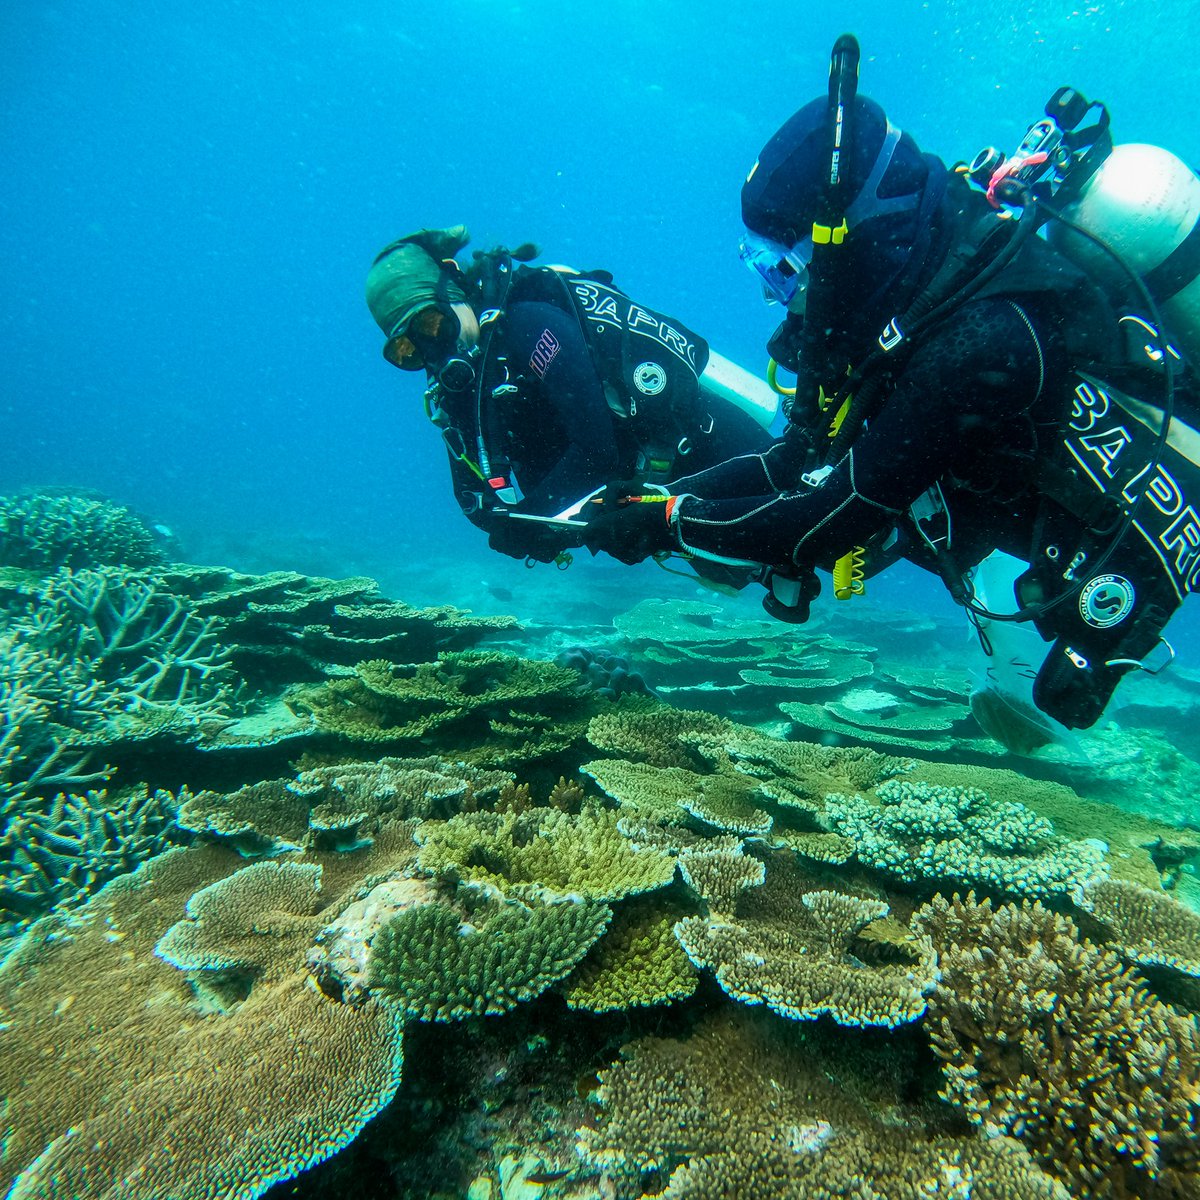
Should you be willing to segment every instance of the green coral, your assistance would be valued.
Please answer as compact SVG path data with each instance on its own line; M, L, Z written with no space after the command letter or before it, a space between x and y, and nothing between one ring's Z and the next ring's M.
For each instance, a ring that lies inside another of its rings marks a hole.
M135 568L153 565L164 561L153 534L133 512L111 501L68 493L37 492L26 495L0 498L0 566L26 568L48 574L62 567L79 568L122 565Z
M759 797L758 788L752 780L740 775L704 775L679 767L660 767L618 759L603 759L582 764L578 771L594 780L600 788L620 805L623 813L669 824L683 824L690 818L716 830L741 834L764 834L772 828L772 816L753 801Z
M697 763L684 739L685 735L703 736L707 739L720 739L736 729L729 721L709 713L676 709L646 700L625 700L621 704L592 718L587 731L588 740L598 749L618 757L658 767L692 768Z
M1091 842L1074 842L1054 836L1052 824L1017 802L991 801L986 793L975 787L945 786L913 781L889 780L875 789L880 805L858 796L831 794L826 801L826 817L833 831L852 841L859 861L911 884L930 879L980 886L1036 898L1071 894L1090 881L1104 876L1104 846Z
M689 913L681 904L645 899L630 901L617 910L606 933L562 986L569 1007L597 1013L661 1005L685 998L695 993L698 974L674 935L673 925Z
M383 926L375 936L371 953L371 986L387 995L406 1014L427 1021L453 1021L472 1016L500 1014L534 997L569 973L606 929L612 911L606 905L569 898L515 900L502 896L493 889L461 892L458 906L441 900L406 909Z
M492 885L509 892L549 892L601 900L614 900L666 886L674 878L675 864L669 852L653 847L638 847L620 832L618 814L590 803L577 814L557 810L533 809L522 812L460 814L445 822L426 822L418 831L420 867L434 873Z

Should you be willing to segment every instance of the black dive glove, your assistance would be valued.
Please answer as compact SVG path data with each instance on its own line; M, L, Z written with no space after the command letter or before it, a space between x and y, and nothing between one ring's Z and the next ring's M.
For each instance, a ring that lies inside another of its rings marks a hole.
M516 559L533 559L540 562L552 562L562 551L570 546L579 544L579 537L572 531L531 520L526 520L509 516L498 518L498 522L489 534L489 548Z
M658 491L645 488L639 481L621 481L608 484L598 499L599 503L587 506L596 510L589 518L582 542L594 553L603 552L629 565L633 565L658 552L679 549L674 530L668 521L668 502L672 498Z

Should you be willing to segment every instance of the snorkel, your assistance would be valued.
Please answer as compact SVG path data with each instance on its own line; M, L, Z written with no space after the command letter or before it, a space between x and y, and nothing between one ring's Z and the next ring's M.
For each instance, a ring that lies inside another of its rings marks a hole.
M832 384L844 364L834 363L827 331L836 327L848 304L845 290L837 287L840 270L840 251L848 233L843 165L854 137L853 109L857 93L860 48L854 36L846 33L837 39L831 54L826 121L828 164L811 232L813 244L803 328L800 335L796 391L788 412L791 422L811 429L823 405L826 385L831 393L837 390Z

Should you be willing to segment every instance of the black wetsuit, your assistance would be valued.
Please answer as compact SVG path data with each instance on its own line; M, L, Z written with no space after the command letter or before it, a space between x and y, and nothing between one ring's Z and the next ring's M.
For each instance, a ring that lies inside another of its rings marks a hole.
M989 298L969 303L914 352L881 411L819 487L805 487L796 475L800 463L781 445L768 455L748 455L679 482L678 525L682 546L722 558L749 559L784 568L824 565L896 525L910 505L937 481L960 502L964 539L986 524L985 541L1022 555L1028 551L1030 493L1038 448L1060 428L1066 407L1069 362L1057 324L1057 306L1037 297Z

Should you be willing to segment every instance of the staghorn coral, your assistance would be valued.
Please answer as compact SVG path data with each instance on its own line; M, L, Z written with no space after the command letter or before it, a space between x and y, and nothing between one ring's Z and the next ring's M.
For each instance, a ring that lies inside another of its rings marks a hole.
M652 846L637 846L619 831L617 814L593 804L586 805L578 814L543 808L503 813L463 813L445 822L425 822L416 834L421 844L419 861L423 869L445 877L492 885L512 894L547 893L577 895L596 900L614 900L667 886L674 878L675 862L669 853Z
M153 532L128 509L111 501L69 493L36 492L22 496L0 497L0 566L27 568L46 574L63 567L78 568L120 565L136 568L153 565L164 561Z
M569 973L606 929L612 912L605 904L581 900L578 896L519 900L504 896L494 887L462 887L453 896L405 908L379 929L370 948L370 985L407 1014L425 1021L453 1021L472 1016L500 1014L534 997Z
M1116 951L1139 965L1160 968L1191 978L1200 978L1200 915L1162 891L1156 892L1133 883L1117 880L1104 880L1089 884L1082 892L1078 902L1106 927L1113 939Z
M944 1096L975 1124L1017 1135L1042 1165L1084 1200L1153 1200L1196 1195L1200 1185L1200 1037L1195 1020L1182 1017L1153 998L1116 954L1081 939L1073 922L1036 904L996 906L958 897L937 897L913 918L938 946L941 976L929 1002L928 1034L944 1068Z
M810 1020L826 1013L840 1024L893 1026L917 1019L925 1011L925 997L937 974L932 946L925 937L906 937L887 956L868 951L858 938L865 926L888 916L887 903L829 891L808 891L797 897L773 878L769 867L762 902L754 903L758 893L746 894L735 915L686 918L676 925L676 934L694 965L714 971L718 984L733 998L745 1004L765 1003L776 1012L793 1020Z
M661 1005L693 995L699 976L673 933L674 923L690 913L681 905L655 897L635 899L618 908L607 931L562 985L569 1007L598 1013Z
M110 880L169 848L177 840L174 823L176 800L170 793L142 788L119 792L89 791L84 795L61 793L49 800L26 797L0 801L0 940L13 937L50 909L77 907Z
M250 1200L345 1146L391 1098L399 1082L402 1058L400 1014L374 1001L355 1007L333 1002L305 983L304 956L310 933L295 928L286 938L294 958L288 970L274 945L266 958L276 964L230 1005L204 1008L186 974L154 955L152 948L182 914L188 897L227 877L244 862L225 849L174 849L113 882L76 913L46 917L28 932L0 970L0 1093L7 1097L1 1115L0 1191L10 1185L9 1200L65 1196L88 1200L119 1196L124 1200ZM219 955L220 940L212 939L207 950Z
M645 1037L622 1049L620 1062L601 1073L595 1125L578 1129L579 1150L585 1162L611 1181L612 1195L670 1200L727 1200L738 1197L784 1200L969 1200L1067 1200L1066 1189L1039 1170L1012 1139L951 1135L932 1113L899 1104L904 1057L859 1051L814 1032L804 1034L738 1009L710 1019L685 1040Z
M549 663L501 653L467 651L441 654L435 663L398 664L376 659L357 664L354 677L315 686L299 686L288 692L287 702L298 713L310 715L318 728L351 741L372 744L433 744L444 753L453 746L466 759L494 766L548 757L570 746L583 732L589 701L582 693L577 672Z
M1018 803L990 801L986 793L974 787L945 786L904 780L888 780L875 790L882 804L834 793L826 797L825 816L833 831L854 842L857 859L872 868L886 872L910 884L926 880L942 880L990 888L1033 898L1069 894L1105 873L1103 846L1092 842L1072 842L1054 836L1052 824Z

